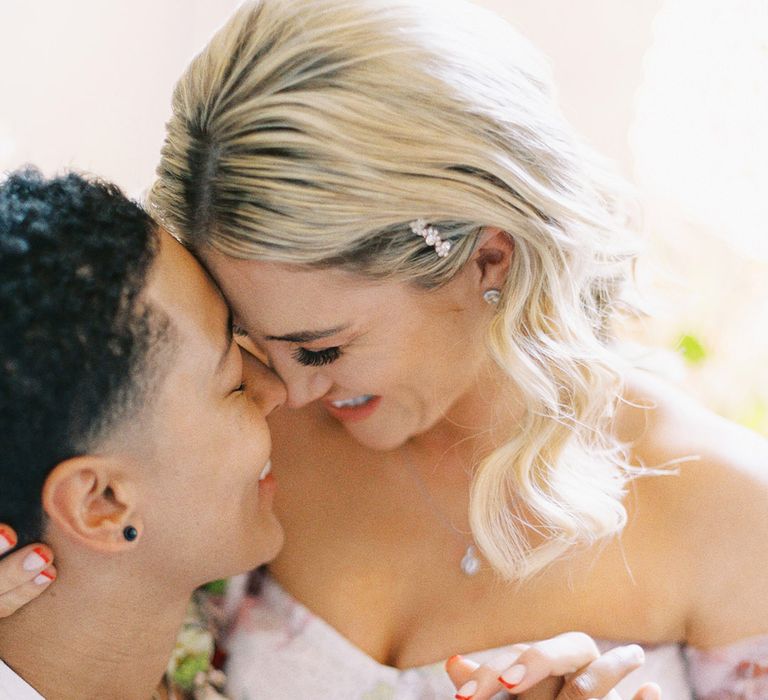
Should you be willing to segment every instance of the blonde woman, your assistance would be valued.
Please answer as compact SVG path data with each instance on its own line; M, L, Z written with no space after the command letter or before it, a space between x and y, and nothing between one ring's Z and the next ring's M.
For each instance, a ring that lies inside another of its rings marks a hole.
M763 440L706 412L654 377L627 368L611 346L611 320L627 306L623 293L634 251L615 185L564 124L553 101L546 72L530 46L497 18L465 3L267 0L243 7L191 65L178 84L152 203L159 217L204 261L232 305L241 331L287 383L289 408L275 418L275 468L285 485L279 505L289 544L269 570L260 605L245 613L231 639L231 678L236 690L276 684L279 670L295 669L281 696L299 696L311 668L301 651L310 646L327 649L318 662L330 668L345 649L350 663L326 676L339 693L363 679L383 697L426 697L432 689L428 665L451 655L581 629L600 640L632 640L647 646L647 670L672 697L768 696L765 656L768 652L768 450ZM513 662L497 676L522 691L534 664ZM275 679L249 673L249 659L274 652ZM479 697L487 690L471 680L458 695Z
M242 7L186 70L177 87L152 202L155 213L206 265L232 305L243 344L267 360L287 384L288 408L273 415L274 469L283 487L275 504L287 532L285 548L243 604L229 640L229 675L234 697L442 698L452 687L439 671L445 658L459 698L480 700L506 688L520 697L541 677L540 663L553 655L547 644L521 648L516 644L580 628L602 645L636 641L645 647L646 666L618 688L625 692L646 678L658 681L668 698L768 697L765 657L768 653L768 449L762 439L716 417L648 374L634 371L615 352L610 323L621 311L632 311L624 295L635 252L617 186L565 125L554 103L546 70L532 48L501 20L463 2L393 2L381 0L265 0ZM582 689L585 698L608 694L601 688ZM456 652L485 664L476 668Z
M271 567L258 605L245 611L230 641L232 688L296 698L319 664L332 690L345 697L426 697L444 690L429 674L430 664L446 657L579 629L597 639L636 641L646 646L646 672L672 697L768 697L768 580L768 450L763 440L707 412L655 378L628 368L613 350L610 321L627 306L624 290L635 253L615 185L563 122L551 96L549 76L531 47L499 19L469 4L359 0L267 0L244 6L192 63L178 84L152 202L157 215L200 257L224 290L241 331L287 383L289 409L274 418L276 471L284 486L278 505L288 544ZM535 664L512 662L497 677L523 691ZM275 675L250 672L250 660L268 655ZM489 690L471 681L458 695L478 698Z

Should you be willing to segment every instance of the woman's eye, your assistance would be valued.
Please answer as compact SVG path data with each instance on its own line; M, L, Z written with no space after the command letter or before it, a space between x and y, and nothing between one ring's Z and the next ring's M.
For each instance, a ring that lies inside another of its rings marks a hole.
M232 393L240 393L244 392L247 387L246 382L242 381L233 391Z
M232 332L234 336L247 337L248 335L247 331L237 324L232 324Z
M317 351L312 351L299 347L293 353L294 359L301 364L307 366L321 366L329 364L337 360L342 355L340 347L332 347Z

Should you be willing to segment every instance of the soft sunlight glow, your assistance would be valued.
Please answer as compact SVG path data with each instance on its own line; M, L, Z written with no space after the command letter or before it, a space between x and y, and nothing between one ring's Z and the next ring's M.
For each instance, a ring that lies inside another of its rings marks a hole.
M631 133L637 180L644 190L658 199L674 202L689 221L722 238L743 254L768 261L768 41L768 3L764 0L667 0L655 21L653 42L645 59L645 80L637 98L636 117Z

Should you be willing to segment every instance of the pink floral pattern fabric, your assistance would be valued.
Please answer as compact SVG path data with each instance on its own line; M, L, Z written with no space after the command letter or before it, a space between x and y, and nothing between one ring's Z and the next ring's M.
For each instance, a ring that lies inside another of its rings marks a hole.
M768 700L768 634L740 641L729 646L707 650L685 649L696 700Z
M378 663L287 593L276 581L267 576L262 580L259 594L245 593L243 581L232 587L226 606L233 619L226 643L228 654L227 672L229 697L239 700L279 700L283 698L337 698L341 700L442 700L453 697L454 689L443 669L444 661L404 670ZM630 698L642 683L652 681L661 685L663 700L768 700L768 638L768 634L722 648L702 651L674 643L645 646L646 663L616 687L622 698ZM479 663L501 652L503 648L466 654ZM605 640L597 644L604 651L623 642ZM497 700L509 700L506 693L497 695Z

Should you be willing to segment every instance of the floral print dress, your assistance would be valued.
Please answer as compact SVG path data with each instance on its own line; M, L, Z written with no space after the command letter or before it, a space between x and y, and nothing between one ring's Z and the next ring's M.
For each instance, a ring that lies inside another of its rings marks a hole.
M234 617L226 638L228 694L233 700L308 700L332 697L341 700L448 700L455 692L443 668L443 662L407 669L399 669L378 663L284 591L276 581L266 576L261 580L258 594L244 594L245 579L237 578L229 593L227 607ZM646 663L616 687L622 698L630 698L642 683L652 681L661 685L663 700L768 700L768 635L741 641L727 647L702 651L675 643L645 646ZM480 663L500 653L502 648L467 654ZM623 642L598 640L598 646L604 651ZM510 697L505 693L499 693L498 700Z

